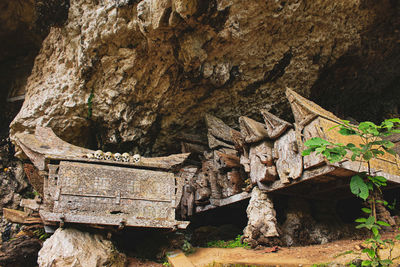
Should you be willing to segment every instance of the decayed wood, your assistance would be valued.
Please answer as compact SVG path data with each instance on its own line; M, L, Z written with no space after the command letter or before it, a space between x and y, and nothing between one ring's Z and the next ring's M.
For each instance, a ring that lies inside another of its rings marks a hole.
M181 152L184 153L195 153L199 154L203 153L203 151L207 149L207 147L203 145L181 141Z
M42 224L42 219L41 221L40 217L28 216L30 215L26 212L21 211L13 209L3 208L3 217L9 221L13 223L24 224L32 225L33 224Z
M43 179L44 179L40 174L38 170L31 164L25 163L24 166L24 170L27 177L31 185L32 185L36 192L38 192L42 197L43 195Z
M250 172L250 162L249 158L244 155L241 155L240 158L240 164L244 167L244 171L248 173Z
M195 201L196 205L205 205L209 203L209 199L211 195L210 183L208 178L208 174L202 172L200 173L199 173L197 177L198 179L196 180L197 184L195 197Z
M98 163L107 163L119 165L132 166L136 165L143 167L166 169L170 170L178 166L184 162L191 153L176 154L165 157L146 158L142 156L139 163L125 162L121 162L111 161L109 162L102 160L84 158L87 153L93 153L95 151L75 146L64 141L57 137L50 128L37 127L35 134L20 133L16 134L16 142L39 170L45 170L47 167L47 160L63 160L78 161Z
M277 155L276 167L280 180L284 183L289 183L289 178L296 179L300 177L302 173L303 167L303 160L297 144L295 131L292 128L277 140L275 142L274 146L274 150Z
M266 127L265 129L265 125L247 117L243 116L242 115L239 119L240 128L240 132L242 136L245 143L254 143L265 139L268 138L268 133Z
M216 153L218 156L221 168L240 168L240 158L234 155L225 154L218 151L216 151Z
M234 190L233 185L229 180L227 174L222 172L218 172L217 175L218 185L220 186L221 190L221 194L222 198L226 198L231 196L234 194Z
M210 133L207 134L209 145L210 148L213 149L221 147L224 147L233 149L235 148L234 145L232 145L218 139Z
M206 114L205 118L207 129L208 127L208 132L214 136L215 137L226 142L233 143L232 136L231 132L233 129L225 124L222 120L216 117L209 114Z
M177 138L180 141L182 141L190 143L197 144L205 146L207 146L207 140L201 135L192 134L184 133L182 131Z
M261 113L263 116L267 133L269 138L272 139L276 139L284 133L288 128L292 126L291 124L285 121L274 115L266 110L262 109Z
M240 176L240 172L237 170L233 170L227 173L227 175L228 179L232 185L233 189L233 194L237 194L242 192L242 188L244 184L244 182L242 178Z
M202 171L206 177L207 177L210 184L211 192L211 197L214 198L221 198L221 189L218 183L217 174L216 169L215 171L214 161L212 160L206 160L208 161L204 161L202 165Z
M38 202L39 199L21 199L20 204L21 207L26 208L25 210L26 212L26 209L34 211L39 211L40 205Z
M303 134L304 141L306 141L311 138L316 137L320 137L325 139L324 134L321 132L319 124L319 119L317 118L306 126L304 127ZM303 159L304 165L304 169L308 169L317 166L325 164L326 162L324 158L321 154L317 155L314 151L309 155L304 157Z
M268 182L275 181L277 177L276 168L274 165L270 164L273 158L272 152L273 142L265 141L261 143L250 148L249 158L250 162L250 177L253 184L258 183Z
M245 147L243 138L240 132L236 131L231 131L232 138L234 145L236 151L240 154L244 154L245 152Z
M195 193L195 188L192 186L188 184L186 184L185 186L184 184L183 190L181 204L180 209L182 218L185 219L190 216L192 216L194 211Z
M176 177L176 187L175 202L178 206L182 198L183 190L185 183L190 184L194 184L194 177L198 170L199 169L195 166L185 166L180 170L178 175Z
M13 209L3 208L3 217L9 221L15 223L17 223L22 224L29 215L25 212Z

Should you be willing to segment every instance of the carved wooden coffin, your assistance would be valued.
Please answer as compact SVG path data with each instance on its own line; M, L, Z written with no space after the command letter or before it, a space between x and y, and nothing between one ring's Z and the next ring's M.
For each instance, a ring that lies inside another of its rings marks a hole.
M189 153L171 155L166 157L150 158L141 157L140 162L128 162L100 159L92 159L85 157L88 153L93 153L94 151L72 145L58 138L50 128L37 127L35 134L22 133L17 135L16 142L33 163L38 170L38 174L44 182L34 184L36 192L43 192L43 203L39 212L43 221L47 224L63 223L75 223L124 227L128 226L166 228L186 228L189 222L175 220L175 212L182 194L182 178L175 174L177 169L189 155Z
M357 145L363 142L358 136L344 136L338 133L337 129L331 129L341 123L341 120L333 114L289 89L287 89L286 94L291 105L295 121L295 125L298 144L301 149L305 149L303 145L305 141L313 137L320 137L334 143L341 143L343 144L352 143ZM370 163L372 171L389 179L395 182L400 182L400 162L398 154L395 156L385 152L385 155L371 159ZM357 172L367 170L367 162L352 162L349 157L340 162L333 165L335 166ZM304 170L311 169L323 165L327 163L322 155L313 154L304 157Z
M74 223L125 226L153 227L162 228L186 228L188 222L175 220L176 195L175 178L173 173L161 171L132 168L66 161L61 161L59 165L49 165L49 176L45 178L44 189L44 196L45 202L40 211L41 218L47 222Z

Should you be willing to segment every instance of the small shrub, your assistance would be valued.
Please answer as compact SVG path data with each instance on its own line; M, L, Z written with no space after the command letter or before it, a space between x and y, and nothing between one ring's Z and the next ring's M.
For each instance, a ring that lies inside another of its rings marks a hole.
M226 248L235 248L237 247L250 248L249 244L246 242L241 242L242 235L238 235L234 240L225 241L221 240L217 240L211 241L207 243L207 247Z

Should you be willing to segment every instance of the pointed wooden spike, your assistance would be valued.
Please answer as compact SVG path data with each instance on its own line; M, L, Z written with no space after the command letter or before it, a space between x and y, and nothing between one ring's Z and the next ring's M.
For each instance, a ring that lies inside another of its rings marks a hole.
M313 120L315 117L320 116L334 121L341 122L341 120L332 113L324 109L318 105L311 101L303 97L288 87L286 90L286 96L291 106L294 116L295 120L298 125L303 127Z
M264 125L264 124L258 122L254 120L244 116L241 116L239 119L240 128L240 132L242 136L245 143L254 143L265 139L269 137L266 129Z
M260 110L265 122L265 126L269 137L271 139L275 139L282 135L288 128L292 126L290 123L285 121L274 115L266 110L262 109L263 110Z

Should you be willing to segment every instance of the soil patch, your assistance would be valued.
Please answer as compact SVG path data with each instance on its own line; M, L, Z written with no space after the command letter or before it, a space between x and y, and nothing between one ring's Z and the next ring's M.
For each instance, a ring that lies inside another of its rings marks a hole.
M218 248L198 248L195 253L187 256L190 261L197 267L203 267L213 263L220 263L243 264L262 266L309 266L313 264L330 263L332 262L344 264L357 257L357 254L349 254L337 257L337 255L350 250L360 253L362 249L363 239L344 239L325 244L300 247L295 247L281 248L276 252L271 253L266 249L255 250L239 248L230 249ZM400 245L396 245L392 255L400 255ZM396 233L384 234L383 239L395 237ZM382 252L385 256L386 251ZM400 264L400 261L395 262Z

